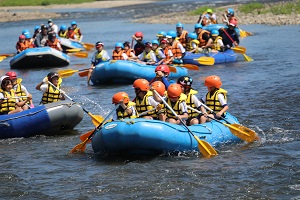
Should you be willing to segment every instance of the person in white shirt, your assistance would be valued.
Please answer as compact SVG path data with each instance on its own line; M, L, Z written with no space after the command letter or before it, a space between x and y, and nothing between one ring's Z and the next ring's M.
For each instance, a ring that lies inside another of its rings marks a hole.
M48 34L53 33L58 34L58 32L59 30L57 25L53 23L52 19L49 19L48 22L49 27L48 32Z

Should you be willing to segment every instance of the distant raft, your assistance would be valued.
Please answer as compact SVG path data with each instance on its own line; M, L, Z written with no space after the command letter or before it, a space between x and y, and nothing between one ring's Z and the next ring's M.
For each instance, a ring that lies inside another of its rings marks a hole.
M47 47L41 47L37 48L29 48L21 52L13 57L10 61L10 67L15 69L34 68L55 67L61 67L69 65L70 61L70 57L66 54L53 48Z
M91 76L91 80L94 85L109 84L109 83L114 84L132 84L135 80L139 78L143 78L150 81L156 76L155 69L158 66L152 65L147 65L134 62L130 61L118 60L114 60L112 61L102 62L96 66ZM168 78L171 79L176 79L182 76L187 76L188 72L186 68L180 67L172 67L177 72L171 72Z
M66 51L68 49L74 49L83 50L85 49L83 45L84 44L82 44L79 42L75 41L65 38L59 38L59 40L64 51Z
M204 28L201 29L206 30L210 32L213 30L219 30L221 28L228 28L228 26L224 24L212 24L208 25L202 27ZM235 29L236 33L240 36L240 29L236 28Z
M42 105L36 107L19 113L7 115L0 115L0 139L12 138L19 137L29 137L37 135L53 135L64 134L66 130L72 130L76 125L80 123L83 118L83 111L80 105L74 102L66 100Z

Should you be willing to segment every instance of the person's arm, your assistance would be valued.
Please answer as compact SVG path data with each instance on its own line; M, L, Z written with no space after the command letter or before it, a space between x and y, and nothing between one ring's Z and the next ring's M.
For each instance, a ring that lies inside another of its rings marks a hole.
M48 78L46 77L42 80L43 81L39 83L36 87L36 89L44 92L44 90L45 92L48 87L48 84L44 84L48 82Z
M57 43L57 49L58 47L59 51L63 51L62 47L61 46L60 42Z
M122 53L122 56L124 60L128 60L128 56L124 53Z
M229 108L229 106L228 106L223 94L218 94L218 98L220 102L220 103L223 107L222 110L217 113L216 114L216 115L219 119Z
M179 118L183 120L188 118L189 117L188 114L187 106L185 102L186 101L184 101L180 103L180 107L183 114L182 115L178 115L178 119Z
M36 47L41 47L41 41L42 37L41 34L37 34L36 39L35 37L35 42L34 43Z
M168 89L168 88L170 84L168 80L165 76L160 77L162 78L162 82L164 83L166 89Z

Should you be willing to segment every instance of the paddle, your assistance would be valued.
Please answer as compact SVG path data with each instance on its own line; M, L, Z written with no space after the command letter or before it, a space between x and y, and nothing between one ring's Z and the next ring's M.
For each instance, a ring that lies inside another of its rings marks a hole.
M180 120L181 124L185 126L185 127L191 135L195 138L198 143L199 152L201 152L203 156L207 158L218 155L218 154L214 148L207 142L203 140L201 140L195 135L194 134L182 120L181 118L178 118L178 116L175 112L167 103L159 94L156 90L153 90L155 93L162 101L169 110Z
M4 59L8 57L6 56L0 56L0 62L4 60Z
M15 55L16 54L0 54L0 56L2 56L11 57Z
M256 133L252 130L246 127L239 124L232 124L228 122L225 118L221 117L227 124L220 121L220 120L213 118L209 116L207 116L207 117L220 123L229 128L231 132L239 138L243 140L248 142L252 142L257 139L257 137ZM200 111L193 108L187 105L188 109L190 109L201 114L201 112ZM213 113L215 113L214 111L204 104L202 104L205 108Z
M238 46L230 48L236 53L243 54L247 53L246 52L246 48L241 46Z
M104 123L106 122L109 117L119 106L119 104L118 103L115 107L105 118L95 129L88 132L80 136L81 141L85 136L85 140L81 143L76 145L69 153L81 152L85 152L84 151L86 147L86 145L91 139L97 130L101 128Z
M92 119L92 121L95 126L99 126L103 120L103 117L102 116L94 115L89 112L84 108L82 106L83 111L87 113ZM47 82L54 87L56 89L63 93L64 95L65 96L70 100L74 102L75 102L72 98L67 95L66 93L62 92L63 91L59 89L49 81Z
M73 53L74 52L79 52L83 50L80 48L73 48L71 49L66 49L65 52Z
M94 49L95 46L93 45L95 44L87 43L80 42L86 50L90 51L90 50Z
M215 61L216 60L212 57L203 56L201 57L196 59L192 59L198 61L198 63L202 65L206 65L209 66L214 65Z
M174 64L173 66L186 68L190 70L199 70L199 67L197 65L191 64Z
M85 69L77 70L70 69L60 70L59 69L58 73L61 78L64 78L72 76L72 75L77 72L86 71L90 69L88 68Z

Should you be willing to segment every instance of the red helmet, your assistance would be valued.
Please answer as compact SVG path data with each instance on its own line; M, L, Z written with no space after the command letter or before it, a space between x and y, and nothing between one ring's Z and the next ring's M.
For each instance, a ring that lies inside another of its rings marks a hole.
M20 41L21 39L25 39L25 35L20 35L19 37Z
M139 79L135 80L133 84L133 88L137 88L143 91L148 91L149 89L149 82L145 79Z
M125 104L129 102L130 100L128 94L125 92L119 92L115 94L114 94L112 98L112 103L114 104L118 104L122 99Z
M161 71L168 75L170 74L170 69L167 65L163 64L162 64L160 65L159 65L156 67L155 72L160 71Z
M164 96L164 94L166 90L165 89L165 85L160 81L156 81L152 84L152 88L156 90L159 94L160 96Z
M141 32L136 32L135 35L135 37L143 37L143 33Z
M10 71L5 74L6 75L10 77L10 79L14 79L18 77L17 76L16 72L12 71Z
M220 77L219 77L215 75L211 75L213 76L208 76L205 80L205 81L204 85L208 87L214 87L219 88L223 85L222 84Z
M236 20L230 20L229 23L229 25L234 26L234 27L238 25L237 24Z
M178 84L173 84L169 85L169 86L167 90L168 97L173 98L179 97L181 95L182 91L181 86Z

